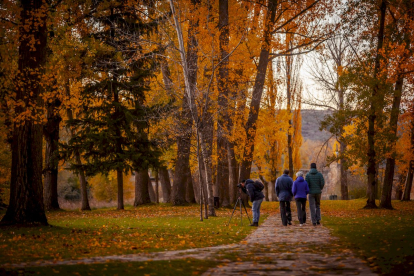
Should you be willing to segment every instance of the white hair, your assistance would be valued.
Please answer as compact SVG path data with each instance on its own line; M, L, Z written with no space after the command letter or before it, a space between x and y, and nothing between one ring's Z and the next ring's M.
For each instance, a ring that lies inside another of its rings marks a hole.
M296 174L297 178L298 177L302 176L303 178L303 172L302 171L298 171Z

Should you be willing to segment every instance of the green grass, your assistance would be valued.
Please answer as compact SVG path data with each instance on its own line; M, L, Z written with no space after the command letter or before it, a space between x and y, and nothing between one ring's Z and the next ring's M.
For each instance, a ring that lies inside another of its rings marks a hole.
M33 261L43 259L49 260L76 259L98 256L114 255L194 248L236 243L246 237L252 230L245 215L243 226L239 226L239 214L235 213L230 226L225 226L230 217L232 209L217 209L217 217L211 217L201 222L198 213L198 206L173 207L166 205L149 205L136 208L129 207L124 212L112 209L100 209L89 212L73 211L64 211L47 213L49 223L53 227L9 227L0 229L0 264ZM251 219L251 210L248 211Z
M392 203L396 210L367 210L361 209L365 204L365 200L351 200L349 201L323 201L321 205L323 216L323 224L333 230L333 234L341 238L344 248L350 248L359 256L366 260L373 270L384 275L403 275L414 274L414 202L402 202L396 201Z
M79 275L95 275L106 276L120 275L124 276L133 275L178 275L183 276L200 275L210 267L214 267L219 263L212 261L206 260L186 259L181 260L163 261L141 262L110 262L102 264L63 265L57 266L37 267L33 268L0 270L0 275Z

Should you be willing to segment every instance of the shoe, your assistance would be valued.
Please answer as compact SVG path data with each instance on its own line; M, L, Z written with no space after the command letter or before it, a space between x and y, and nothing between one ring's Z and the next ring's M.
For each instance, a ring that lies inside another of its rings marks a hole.
M317 221L317 225L320 225L320 221Z
M291 221L288 221L288 224L291 225L292 225Z
M313 226L316 226L318 224L314 223L313 222Z
M250 226L257 227L258 227L258 222L252 222L254 223L250 224Z
M302 225L304 224L300 224L300 227L304 226Z

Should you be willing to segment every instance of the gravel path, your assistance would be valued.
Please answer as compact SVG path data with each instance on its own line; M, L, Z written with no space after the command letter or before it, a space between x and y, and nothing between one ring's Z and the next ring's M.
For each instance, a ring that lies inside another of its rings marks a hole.
M363 261L355 257L351 251L342 249L340 245L336 244L337 239L331 236L329 230L322 226L313 226L309 223L301 227L297 224L285 227L281 223L280 216L272 215L240 244L235 244L175 251L168 251L151 253L95 257L76 260L50 261L44 260L33 262L2 265L6 267L21 268L39 266L64 265L103 263L110 261L136 262L145 261L170 260L189 258L205 260L215 260L221 262L219 266L210 269L202 275L319 275L375 275Z

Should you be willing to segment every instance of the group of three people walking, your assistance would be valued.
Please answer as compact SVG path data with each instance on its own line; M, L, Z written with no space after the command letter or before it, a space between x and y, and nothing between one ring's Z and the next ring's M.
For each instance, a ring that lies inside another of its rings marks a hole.
M294 196L297 208L298 219L301 227L306 221L306 206L307 196L309 199L309 205L312 224L315 226L320 224L321 218L320 203L322 190L325 184L323 176L316 168L316 164L312 162L310 171L306 175L305 180L303 177L303 172L300 171L296 173L297 177L295 181L289 176L289 170L285 170L282 176L277 179L275 185L276 193L279 199L282 224L285 226L292 224L292 219L290 203Z

